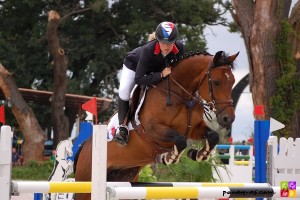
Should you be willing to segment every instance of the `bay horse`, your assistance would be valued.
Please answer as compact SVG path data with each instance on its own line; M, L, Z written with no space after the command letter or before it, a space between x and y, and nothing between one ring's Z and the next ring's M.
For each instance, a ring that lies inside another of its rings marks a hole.
M229 127L234 120L235 116L231 92L235 80L232 70L234 61L239 53L229 56L222 51L218 51L214 56L206 52L193 52L186 54L172 65L172 72L168 78L155 85L149 86L143 105L139 113L141 124L137 130L130 131L130 138L127 146L121 146L117 143L113 141L108 143L107 172L107 181L136 181L140 170L145 166L152 163L160 163L168 165L173 163L177 163L187 146L187 139L198 140L205 139L205 145L201 150L191 149L187 152L188 157L198 162L207 159L211 151L219 141L219 137L218 133L209 128L204 119L205 115L209 115L206 109L208 108L215 112L218 124L224 127ZM92 138L89 138L85 143L76 159L75 181L91 181L92 145ZM91 195L89 194L76 194L75 200L89 200ZM165 103L167 98L169 104Z

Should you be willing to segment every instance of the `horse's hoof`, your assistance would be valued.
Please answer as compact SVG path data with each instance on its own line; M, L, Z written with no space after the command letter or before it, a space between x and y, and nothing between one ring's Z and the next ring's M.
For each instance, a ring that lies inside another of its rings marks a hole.
M163 164L162 157L161 155L157 155L155 159L155 162L159 164Z
M193 149L189 149L187 153L187 157L188 157L193 160L196 161L197 151L198 150Z

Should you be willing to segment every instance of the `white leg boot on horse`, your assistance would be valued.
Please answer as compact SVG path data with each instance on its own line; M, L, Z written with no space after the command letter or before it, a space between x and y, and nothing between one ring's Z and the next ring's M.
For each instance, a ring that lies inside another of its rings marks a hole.
M207 160L209 159L210 153L217 144L218 144L219 140L219 135L218 133L214 131L210 131L207 135L205 142L205 143L204 147L200 150L194 149L189 149L188 153L187 151L187 156L193 160L196 161L201 162L199 161Z

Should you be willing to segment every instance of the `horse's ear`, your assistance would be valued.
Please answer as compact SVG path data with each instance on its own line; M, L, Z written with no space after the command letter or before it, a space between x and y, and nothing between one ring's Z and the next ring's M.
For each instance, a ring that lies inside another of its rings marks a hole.
M223 51L218 51L215 55L213 59L213 63L218 63L219 59L222 57L223 53Z
M228 57L228 58L230 61L231 62L232 62L236 59L239 54L239 52L235 54Z

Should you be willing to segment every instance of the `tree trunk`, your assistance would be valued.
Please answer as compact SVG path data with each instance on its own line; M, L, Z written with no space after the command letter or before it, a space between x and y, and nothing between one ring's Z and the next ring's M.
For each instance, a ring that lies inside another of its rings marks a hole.
M43 160L43 153L44 141L45 135L38 122L31 108L27 104L24 100L15 82L12 77L12 74L9 72L0 64L0 87L5 97L8 102L8 107L10 107L24 135L23 155L25 160L23 161L27 162L31 160L36 160L40 161Z
M259 0L254 2L253 0L233 0L233 6L236 12L233 17L240 28L246 44L246 48L249 56L250 76L250 89L252 93L254 106L259 105L265 105L265 114L254 116L257 120L270 119L270 107L269 103L270 99L275 93L275 88L276 86L275 81L279 76L279 65L276 60L275 50L275 44L280 28L280 22L279 1L269 0Z
M69 121L65 115L64 111L65 107L65 96L67 88L67 79L66 75L67 65L67 59L65 55L64 48L60 47L58 35L57 30L59 25L60 19L60 15L55 11L50 11L48 14L48 30L47 28L48 36L48 40L49 50L53 60L52 62L53 66L54 83L53 86L53 93L51 105L51 118L53 127L54 135L54 145L56 146L59 142L68 138L69 136Z
M292 52L296 61L296 66L298 75L298 79L300 79L300 40L299 36L300 32L300 1L298 1L293 8L289 21L292 27L295 32L290 35L289 41L292 45ZM291 136L294 138L296 138L300 137L300 110L298 109L295 115L292 120L292 131L293 131Z

